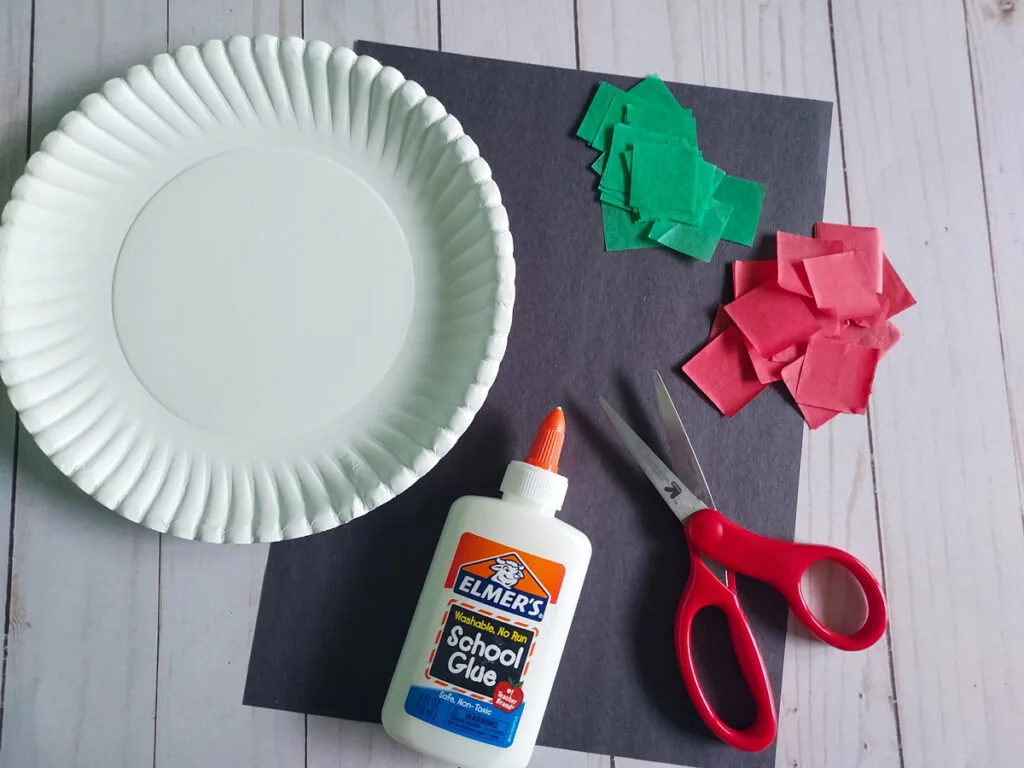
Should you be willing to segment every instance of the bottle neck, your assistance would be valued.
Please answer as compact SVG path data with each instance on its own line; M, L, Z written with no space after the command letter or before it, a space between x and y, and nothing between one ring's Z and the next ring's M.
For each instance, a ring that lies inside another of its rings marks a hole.
M521 461L512 461L508 466L500 487L503 497L515 497L531 508L556 510L560 509L564 500L568 483L565 477L545 469Z

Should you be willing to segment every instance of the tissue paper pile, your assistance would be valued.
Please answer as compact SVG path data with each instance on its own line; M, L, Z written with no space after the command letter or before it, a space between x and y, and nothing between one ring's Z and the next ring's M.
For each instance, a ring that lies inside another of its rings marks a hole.
M883 252L881 232L877 228L818 223L813 238L781 232L777 233L777 260L733 262L734 301L718 308L707 344L683 366L683 371L726 416L733 416L772 382L783 381L811 428L817 428L841 412L864 414L878 361L902 336L889 319L916 303Z
M602 153L591 167L600 176L599 191L602 209L606 250L615 251L661 245L705 262L710 261L721 238L750 247L756 234L764 195L764 184L727 175L725 171L704 160L698 148L696 122L691 111L681 106L661 79L653 74L625 92L605 82L600 84L577 130L577 136Z

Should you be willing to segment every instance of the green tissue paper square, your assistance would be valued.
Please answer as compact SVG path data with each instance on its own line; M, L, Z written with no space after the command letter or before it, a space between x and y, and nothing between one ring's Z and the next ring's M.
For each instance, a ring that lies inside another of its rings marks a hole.
M697 138L696 123L690 110L673 111L640 104L626 104L624 113L625 122L629 125L657 133L673 136L685 142L695 149L697 148Z
M666 229L664 221L656 222L649 231L648 236L667 247L708 263L713 256L732 211L731 206L712 199L703 223L700 227L679 223Z
M721 180L726 175L724 171L710 163L702 160L697 169L695 204L692 211L680 216L670 212L659 218L668 218L683 223L698 226L702 224L715 191Z
M631 153L636 144L661 144L672 141L671 137L651 133L623 124L618 124L614 126L612 143L607 153L608 157L599 187L603 190L612 190L627 194L631 184Z
M684 223L695 226L701 226L712 198L705 195L704 189L699 189L696 197L693 210L684 210L672 208L651 208L642 206L638 207L630 203L636 219L648 221L663 219L669 220L673 223Z
M631 211L627 201L624 195L618 192L606 190L599 190L599 199L603 202L624 210Z
M732 212L721 238L746 246L752 246L757 231L766 187L762 183L726 175L714 193L714 199L732 207Z
M650 225L645 222L635 222L629 212L602 202L602 213L605 243L605 251L617 251L652 247L654 245L644 234Z
M671 210L694 211L697 200L697 168L704 162L698 152L683 142L676 141L666 144L654 144L636 143L633 150L632 174L629 195L630 206L650 211Z
M682 107L662 80L656 74L652 74L632 87L628 93L634 97L665 109L690 113L690 111Z
M608 152L602 152L590 167L598 176L602 176L608 159Z
M628 105L638 105L650 109L659 110L658 105L646 101L632 92L626 92L614 88L601 122L593 139L588 142L595 149L603 151L609 148L613 139L614 127L625 122L625 110ZM681 116L688 112L681 107L673 100L675 107L679 112Z
M592 143L602 123L605 114L615 91L624 92L605 82L601 82L598 87L578 128L576 135L588 143Z
M704 161L697 171L698 177L697 181L698 197L698 201L702 203L702 208L706 208L722 180L726 175L724 171L711 163Z
M600 151L606 151L611 145L615 127L624 122L624 109L628 94L616 88L604 114L593 140L589 142L591 147Z
M672 224L679 223L684 223L699 227L703 222L707 209L706 205L697 211L688 211L669 209L659 210L631 207L636 219L649 222L659 220L666 220Z
M716 166L714 166L711 183L709 185L708 189L711 196L715 193L724 179L727 175L724 170Z
M657 241L664 236L676 226L677 222L666 220L656 220L651 226L647 233L649 239Z
M626 196L629 183L629 155L627 155L628 147L624 137L616 139L608 153L608 157L598 187L603 191L614 191Z

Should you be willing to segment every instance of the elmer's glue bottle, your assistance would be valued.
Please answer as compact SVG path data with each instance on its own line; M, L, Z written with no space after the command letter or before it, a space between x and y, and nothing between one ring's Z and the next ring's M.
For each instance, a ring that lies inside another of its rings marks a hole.
M502 498L463 496L452 505L438 544L384 704L381 722L390 736L417 751L466 768L524 768L530 760L591 555L591 544L584 534L554 517L564 501L568 481L556 471L565 432L565 419L560 408L546 416L525 462L511 461L501 484Z

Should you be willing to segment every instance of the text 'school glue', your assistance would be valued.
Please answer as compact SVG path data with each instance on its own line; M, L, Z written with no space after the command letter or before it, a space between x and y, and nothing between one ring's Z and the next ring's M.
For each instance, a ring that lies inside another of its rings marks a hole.
M385 730L395 739L420 752L468 768L524 768L530 760L591 555L591 544L584 534L554 517L564 501L568 481L556 471L565 432L565 419L560 408L546 416L525 462L511 461L501 484L502 499L472 496L462 497L452 505L438 544L384 704L382 720Z

